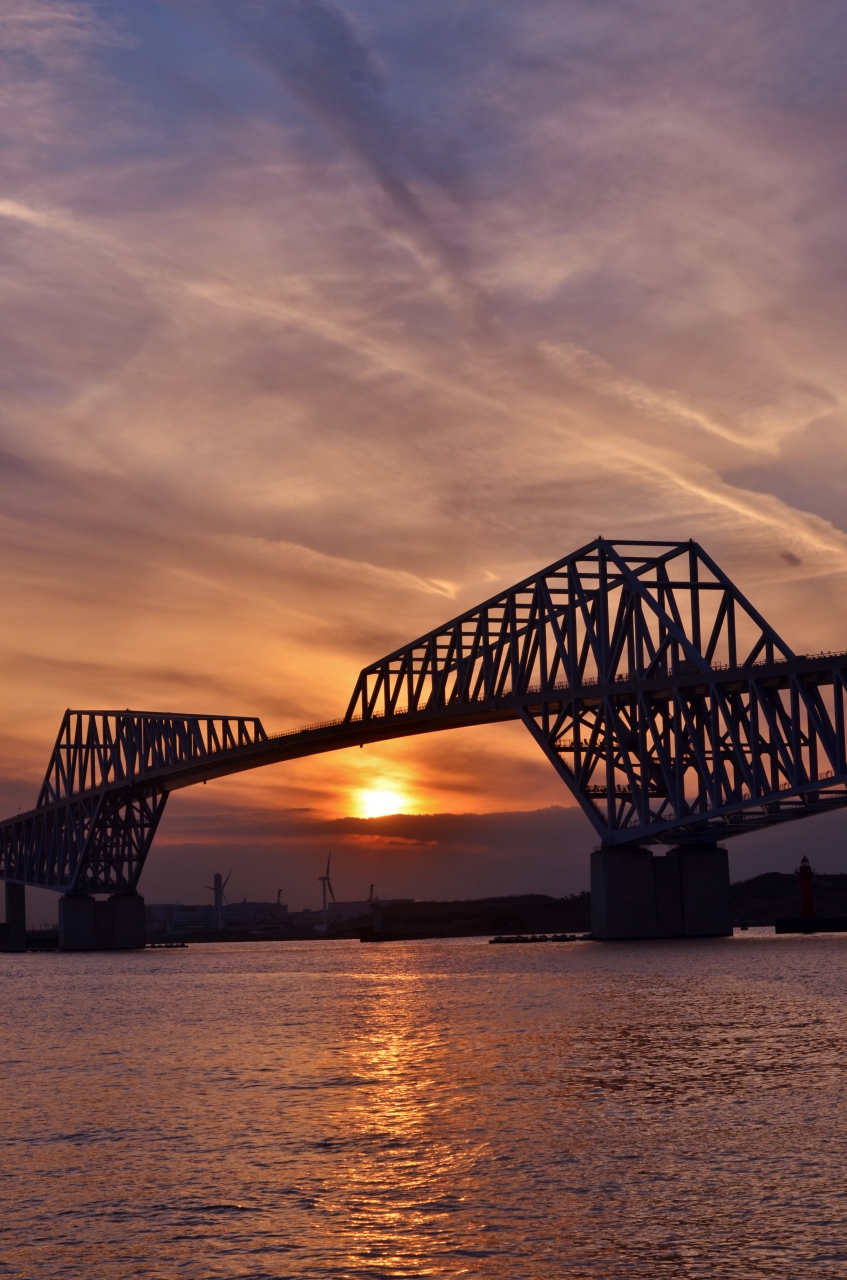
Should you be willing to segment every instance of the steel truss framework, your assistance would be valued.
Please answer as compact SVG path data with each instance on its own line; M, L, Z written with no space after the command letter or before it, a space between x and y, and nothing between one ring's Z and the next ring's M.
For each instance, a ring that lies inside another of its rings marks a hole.
M161 715L132 712L88 712L66 711L35 810L0 825L0 872L4 879L56 888L66 892L115 893L134 891L161 817L169 790L179 783L179 769L201 768L268 739L258 719Z
M522 719L607 845L712 843L727 836L847 805L845 701L847 654L796 656L698 544L598 540L361 671L344 719L270 737L257 719L75 711L66 713L36 809L0 825L0 876L78 893L134 891L169 791L211 777L347 746L498 720Z

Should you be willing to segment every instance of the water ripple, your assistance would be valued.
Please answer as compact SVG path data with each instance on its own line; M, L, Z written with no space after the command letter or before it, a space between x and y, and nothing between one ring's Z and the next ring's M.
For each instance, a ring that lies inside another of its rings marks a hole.
M780 939L752 933L723 942L498 949L473 940L367 948L348 942L193 948L168 956L14 957L0 956L3 984L3 1212L0 1216L0 1277L168 1278L391 1277L633 1277L640 1280L798 1276L847 1280L845 1157L847 1153L847 938Z

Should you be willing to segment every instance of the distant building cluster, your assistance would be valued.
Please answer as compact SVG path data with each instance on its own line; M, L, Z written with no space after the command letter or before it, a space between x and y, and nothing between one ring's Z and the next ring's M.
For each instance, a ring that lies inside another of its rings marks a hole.
M227 932L260 935L277 935L282 932L322 932L324 923L323 911L306 909L298 912L289 912L287 905L277 902L250 902L245 901L221 905L151 904L145 907L146 925L148 938ZM354 920L365 919L370 922L374 905L371 900L327 903L326 920L329 928Z
M278 928L292 920L286 904L263 902L245 902L227 904L218 909L214 905L162 904L152 904L145 907L146 924L148 935L165 934L205 933L218 930L220 926L229 931L264 932Z

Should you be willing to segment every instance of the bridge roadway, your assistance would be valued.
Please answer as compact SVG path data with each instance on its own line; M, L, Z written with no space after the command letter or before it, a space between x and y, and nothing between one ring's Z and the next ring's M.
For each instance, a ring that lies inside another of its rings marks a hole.
M391 739L507 720L523 721L602 839L594 897L612 902L635 892L626 877L649 857L649 884L671 872L648 852L656 844L701 853L697 880L710 857L722 884L718 839L847 805L847 759L845 752L847 653L796 656L698 544L596 541L362 670L343 719L269 736L258 718L91 711L66 712L36 807L0 823L0 877L12 897L28 883L80 898L106 894L127 911L170 792L256 767Z
M256 737L244 745L210 751L139 770L131 781L136 788L166 793L252 769L334 751L429 733L516 720L548 713L559 715L575 704L587 710L608 700L622 702L639 695L658 701L682 692L701 697L711 687L727 696L747 694L751 680L766 691L788 691L797 679L810 687L831 686L847 672L847 652L799 655L790 659L730 669L715 663L708 683L702 671L641 677L636 674L617 675L613 681L590 679L572 690L560 682L546 691L535 685L522 692L462 705L451 704L410 711L402 707L389 714L355 715L267 735L258 717L246 721L255 727ZM129 711L68 711L67 717L86 716L132 720L194 723L233 721L236 717ZM834 769L781 789L802 795L820 790L820 784L836 785ZM78 800L126 788L129 778L118 775L105 785L76 792ZM61 799L48 806L42 805L0 823L0 831L64 803ZM595 797L606 796L606 787L594 785L588 792Z

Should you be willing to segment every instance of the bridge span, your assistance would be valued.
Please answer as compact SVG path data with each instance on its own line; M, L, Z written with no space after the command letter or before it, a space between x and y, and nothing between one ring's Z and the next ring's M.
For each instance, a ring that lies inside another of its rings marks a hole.
M522 720L598 833L601 843L592 860L593 930L599 937L728 932L728 871L721 839L847 805L845 726L846 653L796 655L697 543L597 540L361 670L343 718L273 735L254 717L70 709L65 714L35 808L0 823L0 877L7 882L7 945L22 945L24 886L32 885L61 892L66 941L93 937L94 895L109 895L113 938L138 937L139 879L169 794L179 788L269 764L406 736L508 720ZM662 859L653 856L657 845L672 851Z

